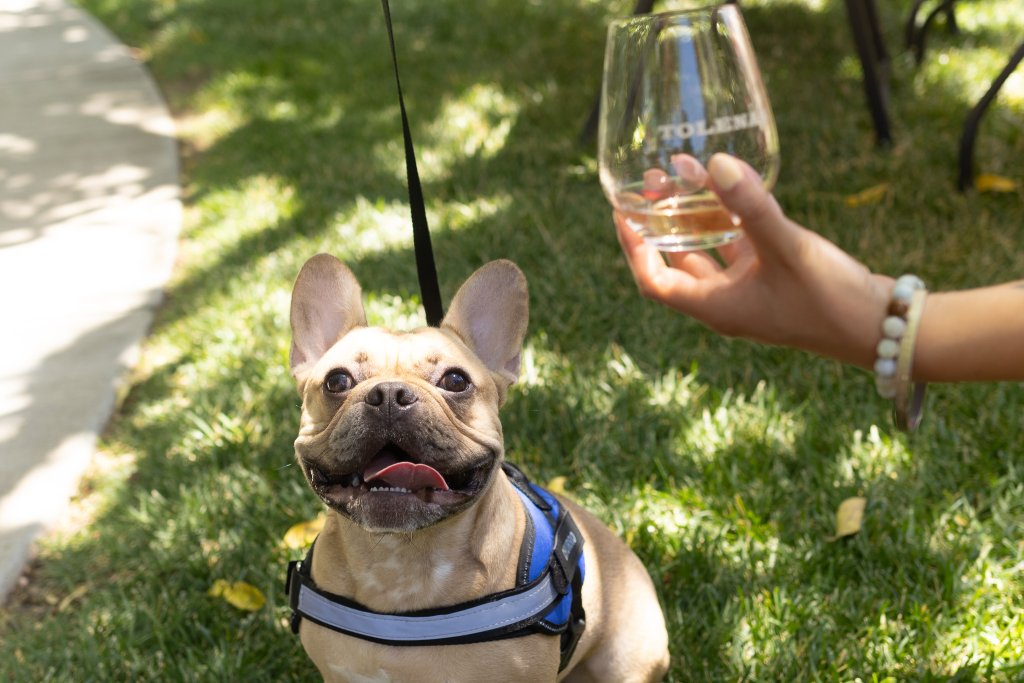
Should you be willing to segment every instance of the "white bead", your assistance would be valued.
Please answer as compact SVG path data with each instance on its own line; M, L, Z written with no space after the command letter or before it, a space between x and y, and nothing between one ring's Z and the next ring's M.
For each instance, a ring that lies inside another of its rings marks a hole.
M905 320L897 316L887 316L883 322L883 334L890 339L898 339L902 337L906 329L907 325Z
M897 364L895 360L888 358L879 358L875 363L874 368L875 374L880 377L891 377L895 376L897 368Z
M897 357L899 353L900 345L897 341L887 338L883 338L878 344L876 348L877 354L880 358L892 359Z
M924 284L921 279L913 275L906 274L899 277L895 282L892 294L892 298L901 302L909 304L915 290L924 288Z
M924 289L924 284L922 280L916 276L911 274L905 274L896 279L896 285L903 284L909 286L913 289Z
M897 282L892 291L892 298L903 303L909 303L915 290L911 283L903 282Z

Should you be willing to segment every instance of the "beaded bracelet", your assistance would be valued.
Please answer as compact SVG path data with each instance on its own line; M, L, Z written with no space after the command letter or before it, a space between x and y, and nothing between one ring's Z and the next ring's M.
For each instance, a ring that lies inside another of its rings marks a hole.
M899 429L909 432L915 430L920 422L926 387L925 383L915 383L911 391L911 376L915 341L926 292L924 283L914 275L902 275L895 283L888 308L882 327L882 337L876 348L878 358L874 366L876 389L881 397L894 400L894 420Z

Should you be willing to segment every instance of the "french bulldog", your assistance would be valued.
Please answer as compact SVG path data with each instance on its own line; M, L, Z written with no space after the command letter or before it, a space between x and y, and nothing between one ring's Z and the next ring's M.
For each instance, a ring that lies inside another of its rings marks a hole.
M481 267L460 287L441 326L399 331L367 326L359 284L350 270L332 255L318 254L307 261L296 278L291 301L291 370L302 398L301 423L294 450L308 484L328 508L325 525L314 546L310 576L320 590L387 614L435 610L511 589L516 583L516 560L527 524L527 513L502 466L504 449L499 410L518 375L528 316L528 289L524 274L511 261L495 261ZM559 681L625 683L661 680L670 661L665 623L651 579L638 558L603 523L570 500L560 497L584 536L585 579L581 593L587 622L570 661L560 672L560 637L542 633L471 644L394 645L368 641L303 619L299 627L301 643L325 680L353 682L467 683Z

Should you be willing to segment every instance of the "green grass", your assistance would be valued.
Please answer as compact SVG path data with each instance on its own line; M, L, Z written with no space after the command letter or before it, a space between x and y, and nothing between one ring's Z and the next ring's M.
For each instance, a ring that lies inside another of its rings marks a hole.
M638 297L614 238L608 207L598 187L593 149L576 139L599 83L605 21L629 11L630 2L406 0L393 6L403 77L421 164L443 294L448 298L472 269L493 258L515 259L530 279L532 316L524 373L503 414L509 455L540 481L565 475L567 490L628 539L652 572L670 624L674 681L1018 680L1024 673L1024 473L1020 384L932 386L925 424L913 438L896 433L868 373L796 352L725 339ZM24 585L0 612L0 678L12 681L315 681L315 672L288 630L280 585L290 552L280 542L287 528L321 510L291 461L299 408L287 368L289 292L304 259L327 250L348 262L364 284L371 319L400 326L421 321L405 194L401 134L379 4L314 0L86 0L84 4L145 57L181 119L188 223L169 296L79 499L79 522L46 539ZM917 272L934 288L960 288L1021 277L1024 269L1024 192L956 194L956 147L965 111L1000 69L1024 30L1021 0L959 2L960 36L935 30L920 68L899 45L907 3L879 3L893 56L891 107L896 143L876 150L841 1L743 2L780 128L784 166L776 193L787 210L883 273ZM988 113L976 148L979 170L1022 180L1024 88L1018 75ZM267 606L248 614L206 593L218 579L248 581L267 594ZM869 498L864 527L855 538L830 543L837 504L853 494ZM882 203L849 209L843 197L884 181L892 184Z

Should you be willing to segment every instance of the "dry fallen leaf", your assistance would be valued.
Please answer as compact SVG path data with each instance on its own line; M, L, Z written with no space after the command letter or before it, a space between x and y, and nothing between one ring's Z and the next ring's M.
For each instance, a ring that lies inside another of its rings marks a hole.
M836 535L828 540L835 540L854 535L860 531L864 512L866 505L867 499L863 497L852 497L843 501L839 506L836 513Z
M241 581L230 582L219 578L209 590L208 594L214 597L220 597L236 608L247 611L256 611L263 607L266 601L265 597L259 589L252 585Z
M300 550L309 547L323 528L326 518L323 514L313 519L298 523L289 528L284 536L283 541L284 546L288 549Z
M879 184L869 187L859 192L849 195L844 198L844 204L848 207L853 208L868 205L876 204L882 201L890 189L890 183L884 182Z
M61 600L57 607L57 612L64 612L71 604L87 594L90 589L90 585L84 584L79 586Z
M545 488L552 493L565 495L566 491L565 487L566 481L566 476L557 476L548 481Z
M1017 191L1018 186L1017 182L1013 179L1002 176L991 174L979 174L975 181L975 187L980 192L999 192L1004 193Z

